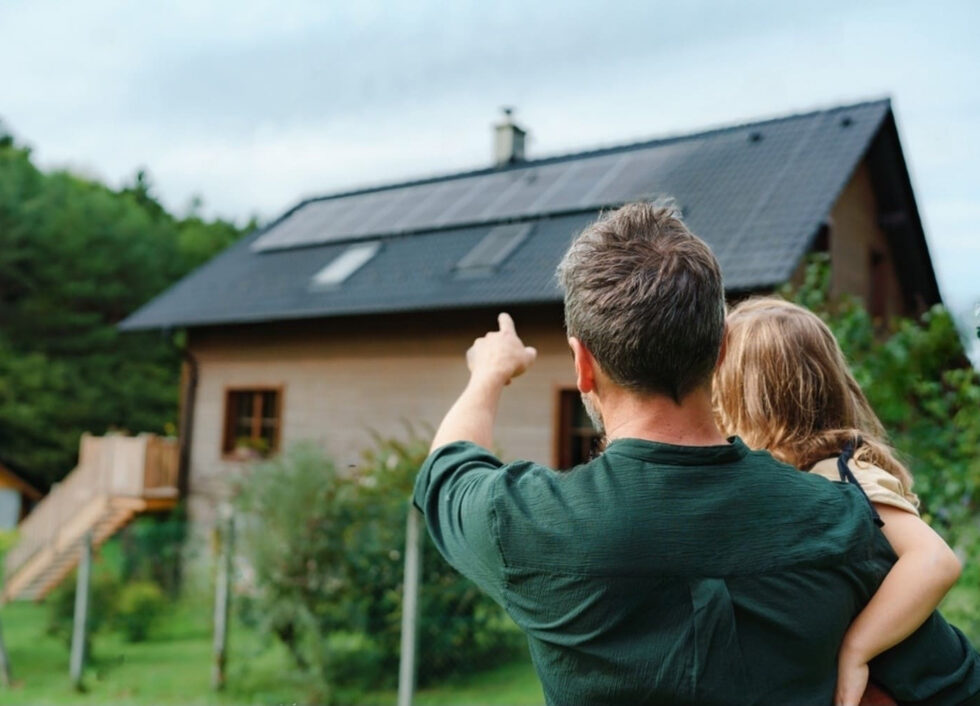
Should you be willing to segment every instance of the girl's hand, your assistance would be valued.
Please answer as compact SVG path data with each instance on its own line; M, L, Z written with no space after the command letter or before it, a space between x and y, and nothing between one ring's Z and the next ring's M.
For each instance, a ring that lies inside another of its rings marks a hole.
M834 702L835 706L858 706L863 703L862 698L868 685L869 669L866 662L854 661L843 658L838 663L838 676Z

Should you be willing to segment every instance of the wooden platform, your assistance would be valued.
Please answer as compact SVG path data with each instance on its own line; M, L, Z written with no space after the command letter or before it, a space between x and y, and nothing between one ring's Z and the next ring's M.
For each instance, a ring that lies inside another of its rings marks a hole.
M83 540L87 532L92 532L94 545L98 546L142 513L173 509L177 501L177 444L175 440L145 434L135 437L113 435L102 437L82 435L78 466L44 498L18 527L19 541L8 553L5 560L5 578L0 600L40 600L63 580L78 563Z

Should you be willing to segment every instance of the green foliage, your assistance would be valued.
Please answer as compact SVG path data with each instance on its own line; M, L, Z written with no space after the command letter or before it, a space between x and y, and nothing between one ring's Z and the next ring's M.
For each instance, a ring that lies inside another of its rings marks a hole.
M401 614L401 586L408 500L415 475L427 453L427 444L417 438L405 443L379 439L360 468L339 471L315 446L295 446L280 457L252 467L243 482L236 503L243 519L243 549L255 578L250 596L239 603L246 618L278 637L292 653L298 669L317 678L320 699L337 698L336 686L374 686L391 682L397 672ZM419 671L421 682L479 669L511 656L520 637L499 608L446 564L430 543L424 552Z
M6 553L18 542L18 532L14 528L9 530L0 530L0 563L2 563Z
M138 581L150 581L160 587L168 598L174 601L178 596L180 585L184 543L187 536L187 520L184 505L179 506L166 515L139 517L122 531L115 541L120 547L120 577L123 582Z
M975 643L980 643L980 476L980 375L968 364L953 318L943 306L934 306L916 319L899 318L888 322L875 322L857 300L847 297L831 299L829 292L829 269L825 256L808 265L803 285L794 291L788 288L782 293L819 314L835 333L849 359L853 371L897 449L914 476L924 518L945 537L964 559L964 574L943 610L952 621L968 632Z
M114 539L102 546L94 558L92 566L88 620L88 649L91 654L94 636L118 631L129 641L144 640L169 604L163 588L149 577L150 573L141 562L137 571L133 571L131 553L140 546L127 543L125 537ZM48 615L46 633L64 641L65 645L70 645L73 626L77 571L65 578L45 599ZM154 518L143 518L136 523L146 525ZM153 557L143 555L143 561L147 564L152 563ZM158 526L165 526L169 523L159 522Z
M149 581L138 581L124 584L119 593L114 623L129 642L139 642L145 640L153 626L163 614L167 606L166 598L158 585Z
M117 576L104 562L94 560L89 594L88 625L86 652L92 654L92 636L112 626L121 586ZM47 634L54 636L64 641L65 646L70 646L72 638L77 578L73 573L61 583L45 600L48 610Z
M59 480L72 469L81 432L101 434L110 429L160 432L176 418L179 356L170 341L156 333L122 334L115 326L120 320L240 235L235 225L219 221L207 222L195 215L181 221L172 216L154 199L147 175L140 171L134 184L118 192L66 172L41 173L32 163L29 151L0 139L0 446L4 459L47 483Z

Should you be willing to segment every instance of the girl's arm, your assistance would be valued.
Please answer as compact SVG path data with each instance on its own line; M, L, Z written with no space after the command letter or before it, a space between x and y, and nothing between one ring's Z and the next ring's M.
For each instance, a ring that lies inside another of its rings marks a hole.
M906 638L925 622L960 575L961 567L959 560L943 539L915 514L876 502L875 507L884 522L882 529L898 558L869 602L852 623L845 635L838 660L838 679L835 700L836 706L858 706L866 686L868 677L868 661Z

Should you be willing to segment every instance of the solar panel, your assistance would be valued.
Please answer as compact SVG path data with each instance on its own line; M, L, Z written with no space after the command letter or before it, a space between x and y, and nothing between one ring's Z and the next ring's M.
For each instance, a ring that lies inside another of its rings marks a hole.
M696 146L685 141L661 146L656 149L642 150L626 154L627 158L614 178L608 182L603 190L591 196L596 204L613 204L657 196L670 190L669 178L672 171L689 158Z
M392 190L384 205L376 209L372 215L361 223L364 231L376 233L382 232L390 228L391 223L402 215L406 209L411 208L419 199L423 187L416 186Z
M489 208L519 179L520 172L509 171L477 179L474 193L462 205L455 209L451 218L446 224L473 222L485 218Z
M573 164L558 164L536 169L523 170L522 176L517 185L508 193L502 202L494 205L496 212L511 217L526 214L531 206L557 182L567 172L573 168Z
M621 155L613 155L574 162L575 167L567 170L565 178L559 183L557 188L543 195L537 203L533 204L532 208L547 209L557 211L566 210L581 206L584 198L606 179L615 173L618 166L625 158Z
M594 156L517 169L381 190L309 203L272 228L253 243L253 250L279 249L412 231L521 218L579 209L597 208L640 198L650 198L668 190L671 174L683 165L698 148L701 140L691 139L634 150Z
M342 225L357 205L357 201L340 198L309 202L271 227L252 244L251 248L257 251L306 245L312 242L328 242L335 237L338 223Z
M345 218L330 224L329 229L322 234L328 241L369 234L365 227L366 223L376 216L376 214L386 206L392 197L392 193L382 191L367 193L349 197L354 203L352 210L347 213Z
M429 190L428 197L418 203L416 207L404 213L401 218L393 223L400 230L431 226L446 211L448 207L460 200L465 194L474 189L475 185L469 179L459 181L451 181L438 185L439 188Z

